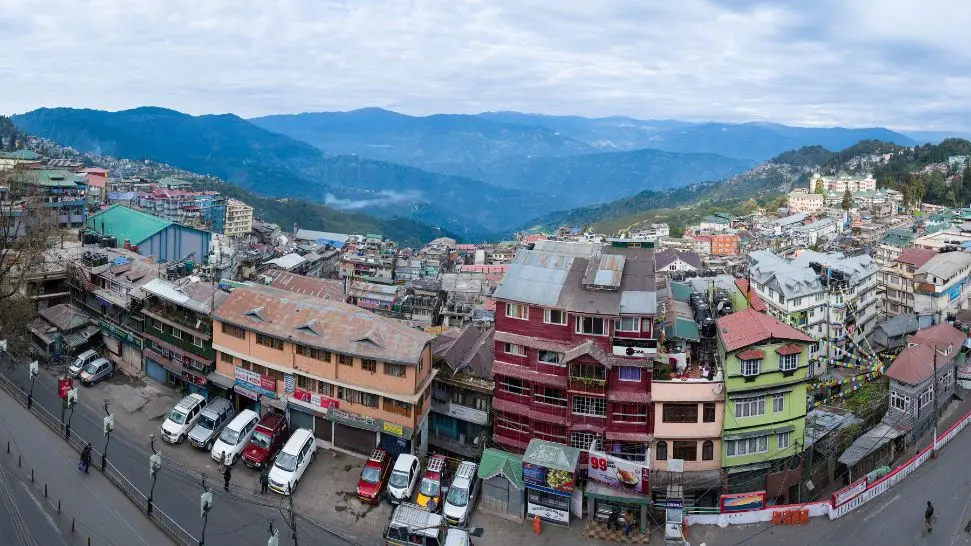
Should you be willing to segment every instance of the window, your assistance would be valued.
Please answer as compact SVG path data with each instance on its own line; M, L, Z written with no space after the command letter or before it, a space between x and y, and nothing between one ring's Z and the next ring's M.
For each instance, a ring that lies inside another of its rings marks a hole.
M496 428L509 430L518 433L530 433L530 428L528 418L523 416L507 414L497 412L495 415L494 427Z
M606 416L606 398L583 396L574 396L573 399L572 413L581 415L602 416Z
M929 385L919 394L919 407L922 408L926 406L932 402L933 398L933 385Z
M513 394L521 396L530 396L530 388L525 382L517 378L506 377L502 377L499 381L500 390Z
M406 373L406 369L404 365L397 364L385 363L384 366L384 374L393 376L398 377L405 377Z
M362 370L374 373L376 372L377 364L376 360L370 359L361 359L361 366Z
M339 364L348 366L352 366L353 359L350 355L342 354L338 354L338 360Z
M403 416L410 417L412 405L408 403L384 397L383 400L383 409L388 412Z
M590 449L592 443L595 441L602 444L602 438L596 433L585 431L573 431L570 435L570 446L574 448L586 451Z
M538 361L543 363L552 364L556 364L558 365L562 363L565 354L559 352L543 350L538 350Z
M711 423L715 422L716 418L716 403L703 403L703 422L707 423Z
M562 407L567 407L567 401L565 393L559 389L549 387L537 386L534 393L534 400L539 403Z
M241 339L245 339L246 330L242 328L229 324L225 323L221 323L221 329L222 333Z
M734 416L737 418L744 418L765 415L765 399L761 397L756 398L741 398L735 400L735 407Z
M615 321L615 328L617 331L630 332L640 332L640 318L636 317L623 317Z
M296 386L302 389L307 390L313 392L317 392L317 380L301 375L297 374L296 377Z
M641 379L641 369L637 367L629 366L620 366L618 372L618 376L620 381L626 381L639 382Z
M182 331L176 328L171 328L170 331L171 329L170 335L175 338L178 339L183 339L183 335L185 335Z
M621 404L615 403L613 406L613 421L620 422L647 423L647 406L638 404Z
M295 350L296 354L310 358L327 362L329 362L331 353L329 351L312 347L297 344Z
M656 459L660 461L667 460L667 443L664 441L659 441L656 445Z
M602 336L607 335L606 326L606 322L603 318L578 316L576 320L576 333L581 334Z
M369 393L367 393L344 387L338 387L338 398L354 404L360 404L368 407L375 408L379 408L379 396Z
M948 388L953 382L953 374L950 370L940 377L940 382L943 388Z
M784 392L779 394L774 394L772 397L772 411L775 413L780 413L784 411L785 403L785 396Z
M274 337L263 335L265 334L256 333L256 344L264 346L278 350L283 350L283 340Z
M507 354L519 356L525 356L526 352L525 348L521 345L514 344L510 343L504 343L504 352Z
M791 371L797 369L798 363L799 354L791 354L789 355L780 355L779 362L779 369L782 371Z
M778 448L782 449L790 447L791 436L791 432L786 432L782 433L778 433L777 438Z
M568 434L565 426L548 423L539 422L534 424L532 436L549 442L564 444L568 443Z
M549 324L564 325L567 323L567 316L565 312L561 310L551 309L544 309L544 322Z
M726 448L726 455L730 457L747 455L760 453L764 453L768 451L768 436L760 436L758 437L735 440L729 440L725 442Z
M199 337L195 336L192 336L192 344L195 346L199 347L203 347L204 343L203 339Z
M151 320L151 325L154 329L159 330L163 330L163 326L161 321L154 319Z
M710 461L714 459L714 446L712 440L705 440L702 445L702 461Z
M664 403L662 410L662 422L669 423L698 423L698 405L695 403L686 404L672 403Z
M514 303L507 303L506 306L505 316L508 317L523 320L528 320L528 306L520 304Z
M222 362L230 364L234 364L234 358L232 355L222 352L220 354L220 358Z
M746 376L755 376L760 373L760 369L761 359L754 359L750 360L741 360L741 375Z
M697 442L693 441L674 441L673 444L672 454L674 459L681 459L687 461L693 461L697 460Z

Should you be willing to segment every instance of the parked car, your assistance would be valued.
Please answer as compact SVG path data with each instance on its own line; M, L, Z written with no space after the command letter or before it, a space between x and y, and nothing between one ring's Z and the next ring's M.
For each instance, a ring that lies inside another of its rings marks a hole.
M464 526L468 525L468 518L478 497L481 481L478 477L477 472L478 468L476 462L464 461L459 465L445 498L445 503L443 507L443 514L450 525Z
M91 386L103 380L113 376L115 369L113 363L104 358L99 358L88 363L80 373L79 376L80 382L86 386Z
M260 420L249 443L244 450L242 458L245 465L251 468L258 469L266 465L272 464L273 458L289 437L289 425L285 416L278 413L267 413Z
M389 474L391 464L391 458L385 450L381 449L375 449L363 467L357 487L357 494L359 499L366 504L377 504L380 500L380 495L384 487Z
M275 458L274 464L269 473L269 487L275 491L285 495L295 491L303 474L315 458L317 446L313 433L307 429L301 428L296 430Z
M396 546L472 546L471 537L483 536L480 528L470 532L464 529L452 528L442 524L443 516L424 511L418 506L408 503L403 503L395 508L384 533L385 544Z
M211 450L221 430L235 417L236 413L230 401L224 398L213 398L202 411L196 425L189 431L188 440L193 446L202 449Z
M170 412L161 427L161 436L164 441L171 443L182 443L186 438L188 433L198 420L202 410L207 406L207 400L196 392L184 397Z
M441 509L443 493L447 489L449 482L449 474L447 466L447 459L442 455L435 454L429 457L427 465L421 481L415 503L419 506L431 512L436 512Z
M102 357L100 355L96 350L87 350L78 355L72 364L68 368L68 376L72 378L78 377L84 368L90 363Z
M389 501L393 504L397 504L410 501L420 474L420 463L417 457L404 453L397 456L387 486L387 494Z
M218 462L228 466L234 465L241 456L244 449L249 443L259 420L259 416L256 412L247 409L241 412L221 431L218 439L214 444L211 450L211 457Z

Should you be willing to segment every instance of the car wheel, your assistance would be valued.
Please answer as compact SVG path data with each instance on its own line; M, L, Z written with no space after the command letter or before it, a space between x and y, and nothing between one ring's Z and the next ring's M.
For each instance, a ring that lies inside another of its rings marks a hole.
M238 460L238 455L233 455L231 459L230 466L231 466L235 465Z
M209 440L205 445L204 449L211 452L214 442L213 440Z
M184 442L185 438L185 435L179 435L176 440L176 443L180 444Z

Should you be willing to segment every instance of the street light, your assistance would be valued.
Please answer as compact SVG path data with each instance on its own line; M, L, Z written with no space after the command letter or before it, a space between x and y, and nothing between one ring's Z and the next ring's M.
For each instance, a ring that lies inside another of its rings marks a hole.
M71 420L72 420L75 408L78 402L79 391L78 387L74 387L68 392L68 396L65 402L71 411L66 422L65 432L65 436L68 441L70 440L71 426Z
M28 394L27 403L28 410L31 409L33 401L33 391L36 377L39 372L39 364L37 360L31 362L29 366L30 385Z
M203 522L201 538L198 544L200 546L204 546L205 542L205 534L208 518L208 514L213 506L213 495L211 489L208 489L202 493L200 497L200 510L201 518Z
M161 467L161 455L160 451L157 451L154 445L155 437L153 433L150 437L150 446L153 453L150 457L150 473L153 481L148 498L147 511L150 516L153 511L153 503L154 489L156 484L158 472Z
M102 462L101 467L102 471L105 471L107 462L107 448L110 441L110 433L112 432L114 423L114 416L109 411L108 407L109 403L108 399L104 399L104 410L106 415L103 420L103 431L106 438L105 445L102 455Z

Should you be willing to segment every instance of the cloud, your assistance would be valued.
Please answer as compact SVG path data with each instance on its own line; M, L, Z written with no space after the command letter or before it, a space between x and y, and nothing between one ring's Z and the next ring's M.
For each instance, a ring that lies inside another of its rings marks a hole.
M971 4L942 0L872 2L868 0L767 1L747 0L342 0L227 1L147 0L140 1L0 0L0 31L8 54L0 57L0 111L12 113L49 105L117 109L153 104L193 113L233 112L244 116L379 106L415 114L511 109L541 113L732 121L765 120L806 125L887 126L905 129L971 129L970 102L971 39L964 24L971 19Z
M331 193L325 195L325 204L332 207L345 210L361 210L366 208L385 207L405 203L411 203L422 199L422 193L417 191L407 191L401 192L390 190L385 190L374 193L374 195L363 198L340 198Z

